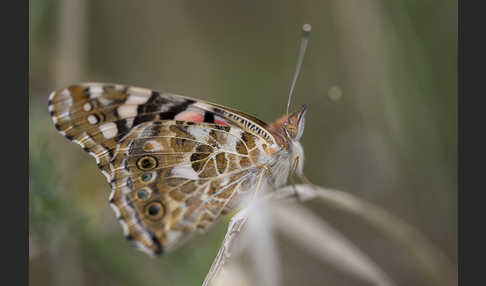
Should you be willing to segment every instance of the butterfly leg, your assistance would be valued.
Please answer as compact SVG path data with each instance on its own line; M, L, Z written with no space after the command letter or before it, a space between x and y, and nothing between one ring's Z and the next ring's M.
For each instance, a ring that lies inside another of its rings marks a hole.
M300 202L304 201L304 200L300 195L296 187L295 180L295 174L297 173L297 169L300 157L298 155L294 158L293 162L289 178L290 183L295 193L297 198Z
M304 184L309 186L314 189L314 185L310 182L310 180L305 177L304 174L297 172L300 157L298 156L299 155L295 156L293 161L291 171L289 176L289 180L292 187L298 200L301 202L306 201L309 197L310 193L307 193L303 195L300 191L297 190L295 182L295 176L297 175L299 178Z
M253 201L257 196L262 186L263 178L267 171L268 171L268 167L265 165L264 165L258 176L258 182L257 180L256 190L253 195L252 200Z

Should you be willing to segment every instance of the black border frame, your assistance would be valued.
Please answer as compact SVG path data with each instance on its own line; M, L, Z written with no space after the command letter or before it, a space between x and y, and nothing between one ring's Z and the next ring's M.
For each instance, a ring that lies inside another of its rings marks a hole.
M1 284L10 285L28 285L29 242L28 237L28 207L29 173L28 167L29 125L28 121L29 107L29 1L13 1L4 6L0 24L2 28L2 65L4 73L2 83L2 119L4 130L1 142L3 153L2 160L4 164L2 181L4 190L2 207L0 209L0 217L2 217L2 246L7 256L2 257L5 265Z
M458 0L458 157L458 261L459 285L484 285L484 243L486 236L480 232L484 224L482 220L485 200L479 197L484 194L483 166L486 156L484 152L486 141L483 137L484 123L485 105L479 101L484 98L484 68L486 64L485 56L486 46L483 42L485 22L484 9L478 5L481 1L464 1Z

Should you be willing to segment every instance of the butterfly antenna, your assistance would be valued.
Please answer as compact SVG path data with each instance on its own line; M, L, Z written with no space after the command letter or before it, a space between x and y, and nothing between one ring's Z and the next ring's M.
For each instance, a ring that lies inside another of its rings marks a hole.
M308 41L309 36L311 29L312 28L310 24L306 24L302 26L303 32L301 40L300 47L300 48L297 61L296 68L293 78L289 93L288 101L286 110L286 114L290 113L289 112L290 104L296 82L297 79L300 72L301 66L303 62L304 56Z

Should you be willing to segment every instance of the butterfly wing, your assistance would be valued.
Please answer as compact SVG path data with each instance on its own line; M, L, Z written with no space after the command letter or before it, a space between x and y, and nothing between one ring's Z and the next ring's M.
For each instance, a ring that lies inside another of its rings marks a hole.
M113 160L113 178L110 202L122 224L126 236L135 241L138 247L151 253L159 253L164 249L170 249L197 229L204 229L210 225L223 213L231 210L242 197L256 185L256 179L263 166L248 153L254 154L256 149L248 149L237 130L212 124L172 121L154 121L139 125L121 142Z
M256 183L256 178L264 166L267 159L264 153L267 144L271 144L272 137L263 127L264 123L248 115L213 104L181 96L128 86L90 83L72 86L52 93L49 102L49 109L55 125L59 132L94 156L100 169L112 186L110 202L124 230L125 235L141 249L151 254L158 254L173 247L198 228L204 229L223 213L233 208L244 193L248 193Z

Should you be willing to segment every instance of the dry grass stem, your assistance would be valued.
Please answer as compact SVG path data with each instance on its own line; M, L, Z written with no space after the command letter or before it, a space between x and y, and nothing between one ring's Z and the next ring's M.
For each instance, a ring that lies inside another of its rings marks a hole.
M256 202L247 213L248 217L248 221L244 232L242 232L244 245L242 249L247 249L253 266L252 271L254 278L253 284L257 285L274 286L282 285L281 280L279 252L274 230L276 226L274 217L271 211L272 205L266 200L262 200ZM240 240L236 245L240 246Z
M339 270L355 277L359 280L369 282L369 285L391 286L396 285L380 267L348 239L323 220L302 206L294 204L287 204L273 207L273 216L279 229L283 234L309 253L326 263L336 266Z
M227 233L224 238L221 246L216 257L213 262L210 269L203 282L202 286L208 286L219 273L226 261L231 255L231 245L237 234L241 231L243 227L246 223L248 219L247 215L246 210L242 210L234 215L230 221L228 225Z
M243 229L246 223L259 223L255 220L249 221L249 216L259 208L263 202L284 200L297 201L298 197L300 201L316 199L341 210L360 217L401 245L415 258L419 266L431 281L439 285L455 285L457 281L457 271L442 252L431 243L416 229L382 209L345 192L323 188L318 186L297 185L295 191L290 185L280 189L265 196L257 202L252 203L233 216L229 223L226 235L209 271L202 285L211 285L213 280L217 277L232 254L232 248L234 240ZM331 263L350 274L364 281L370 282L374 285L396 285L381 268L347 239L324 221L301 206L290 206L286 205L284 210L277 206L269 213L270 222L274 222L276 228L311 253L327 263ZM277 259L277 254L272 254L275 244L271 238L266 240L267 244L258 250L262 256L266 249L270 250L267 254L271 256L270 261ZM279 269L278 264L266 272L268 276L279 276ZM268 281L273 285L278 282L279 278L271 277L262 281ZM261 261L253 259L259 263L255 268L260 267ZM254 228L252 236L261 234L255 234ZM260 227L260 232L265 232Z
M421 270L437 285L457 285L458 274L456 269L445 254L426 238L422 233L412 226L381 208L370 203L364 201L346 192L318 187L316 191L317 198L324 202L329 204L342 210L353 214L363 219L385 234L389 236L391 240L400 243L416 260ZM309 188L305 186L299 186L299 188Z

